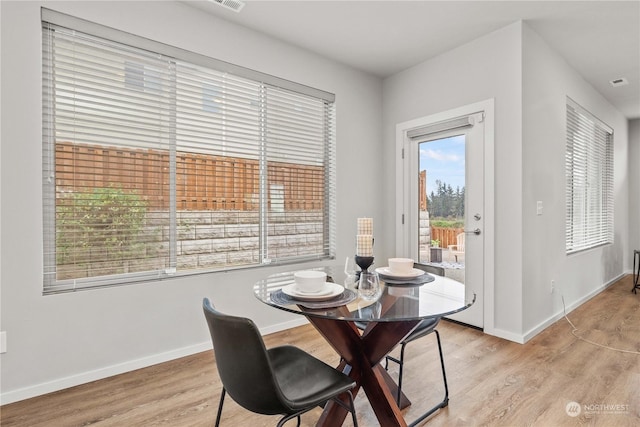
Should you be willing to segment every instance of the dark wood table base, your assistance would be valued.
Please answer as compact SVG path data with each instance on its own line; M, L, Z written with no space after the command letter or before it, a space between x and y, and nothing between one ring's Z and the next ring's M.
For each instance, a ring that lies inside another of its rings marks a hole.
M342 358L339 368L356 381L357 385L353 392L354 397L362 387L381 426L407 426L395 399L397 391L397 385L381 365L380 361L404 339L417 325L421 320L370 323L362 335L353 322L308 316L308 319ZM347 414L346 410L339 405L332 402L326 406L316 426L341 426ZM410 401L402 394L400 403L403 408L410 405Z

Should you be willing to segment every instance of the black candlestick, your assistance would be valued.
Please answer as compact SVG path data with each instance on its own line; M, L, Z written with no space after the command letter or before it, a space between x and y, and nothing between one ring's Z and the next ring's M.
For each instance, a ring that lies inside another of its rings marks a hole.
M360 276L362 272L367 272L369 267L373 264L374 260L374 256L367 257L355 255L354 259L356 264L361 268L361 271L357 271L356 273L355 288L358 289Z
M355 263L361 268L361 270L366 272L371 265L372 265L374 261L374 257L372 256L360 256L356 255L354 259L355 259Z

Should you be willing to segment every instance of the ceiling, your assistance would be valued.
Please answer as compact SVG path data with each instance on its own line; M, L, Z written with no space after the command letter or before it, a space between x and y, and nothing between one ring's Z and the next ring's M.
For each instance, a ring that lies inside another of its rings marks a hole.
M307 0L289 1L249 0L238 14L211 1L184 1L203 11L316 53L382 78L389 76L519 20L523 20L558 52L597 90L628 118L640 118L640 0L622 1L339 1L315 1ZM630 84L613 88L609 81L625 77Z

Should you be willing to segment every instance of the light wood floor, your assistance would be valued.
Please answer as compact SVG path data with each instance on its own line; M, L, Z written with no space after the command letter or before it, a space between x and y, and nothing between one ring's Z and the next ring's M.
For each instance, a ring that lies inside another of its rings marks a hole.
M573 337L568 321L561 319L526 344L521 345L486 335L479 331L449 322L442 322L439 327L442 336L450 391L450 404L422 423L428 426L564 426L583 425L606 426L640 426L640 355L618 352L592 345ZM43 426L213 426L221 386L215 368L212 350L188 357L1 407L1 427L22 426L34 427ZM627 276L568 315L581 335L609 346L636 351L640 351L640 295L631 294L631 276ZM442 396L443 390L440 377L434 335L408 345L405 390L414 404L404 412L409 421ZM311 326L305 326L264 337L268 347L285 343L297 345L333 365L337 364L339 358ZM228 398L223 413L223 426L274 426L279 418L250 414ZM363 394L356 399L359 423L365 427L376 426L377 422ZM582 412L576 417L567 416L566 407L569 402L579 402ZM318 409L303 416L303 426L313 426L320 413ZM396 375L398 367L392 366L392 375ZM352 424L348 416L344 426Z

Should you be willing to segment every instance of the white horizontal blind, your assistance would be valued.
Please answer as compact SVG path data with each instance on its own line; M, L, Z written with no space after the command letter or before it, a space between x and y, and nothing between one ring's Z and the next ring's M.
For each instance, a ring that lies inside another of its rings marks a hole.
M170 199L170 155L176 142L170 127L175 121L175 108L169 100L175 86L172 70L174 66L169 58L127 46L118 45L89 35L45 23L43 27L44 46L43 77L45 126L44 149L45 291L50 292L162 277L175 268L175 257L171 257L171 217L169 213Z
M333 135L333 119L325 101L308 97L277 88L268 87L265 93L266 109L265 125L267 132L265 136L265 158L270 167L266 184L269 195L268 222L274 226L269 232L264 259L271 260L290 257L297 258L307 256L314 252L318 256L329 253L328 240L322 241L319 237L327 234L324 228L327 221L327 202L330 191L327 176L336 175L325 170L324 164L335 165L335 160L325 141L326 135ZM295 238L299 243L282 248L282 233L287 225L285 212L298 212L300 224L304 224ZM293 170L286 165L296 164Z
M235 67L237 75L210 67L226 64L185 52L182 59L181 51L126 34L131 43L118 42L43 20L43 153L45 254L45 293L163 278L169 275L332 256L333 191L331 185L335 177L333 101L315 96L321 91L295 92L305 87L268 77L268 83L245 76L260 77L260 73ZM73 18L48 11L46 17L73 27ZM120 32L95 25L96 33L122 39ZM158 48L159 52L134 47L138 40L142 46ZM78 26L89 30L93 28L88 22L78 20Z
M566 179L566 253L572 253L613 242L613 133L610 128L570 99L567 100Z

